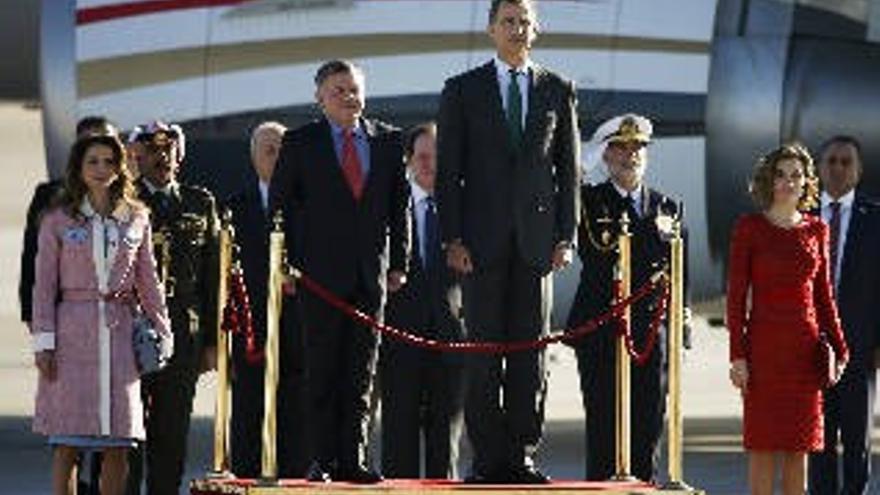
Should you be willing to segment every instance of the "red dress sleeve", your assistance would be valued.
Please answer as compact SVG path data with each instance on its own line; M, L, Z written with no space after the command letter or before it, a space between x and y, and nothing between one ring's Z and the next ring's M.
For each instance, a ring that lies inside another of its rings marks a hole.
M734 228L730 249L727 280L726 317L729 334L729 350L730 360L744 359L746 355L746 339L747 303L751 279L752 233L748 217L742 216L737 222Z
M826 332L837 357L840 360L849 361L849 352L843 334L838 312L832 291L829 260L829 228L823 221L817 221L820 250L819 268L815 274L814 285L814 304L816 309L820 331Z

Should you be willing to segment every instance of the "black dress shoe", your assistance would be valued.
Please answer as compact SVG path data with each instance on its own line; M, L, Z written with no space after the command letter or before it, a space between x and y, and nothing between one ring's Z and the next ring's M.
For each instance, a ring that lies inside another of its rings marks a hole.
M328 483L332 481L331 469L327 466L317 461L312 462L307 471L305 477L307 481L314 482Z
M516 484L548 484L552 481L549 477L533 466L527 465L515 466L510 469L508 477L509 479L509 483Z
M491 470L474 470L467 476L463 480L465 484L503 484L508 483L508 476L506 470L496 469Z
M383 478L380 474L370 469L360 466L352 466L350 467L340 468L337 475L334 479L336 481L342 481L360 484L373 484L381 482Z

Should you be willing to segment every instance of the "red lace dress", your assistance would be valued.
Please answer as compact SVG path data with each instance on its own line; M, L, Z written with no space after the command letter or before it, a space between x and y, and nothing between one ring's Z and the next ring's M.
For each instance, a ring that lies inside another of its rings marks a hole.
M727 297L727 322L730 334L730 360L746 358L750 374L744 395L744 447L751 450L792 451L817 451L823 447L823 422L818 359L819 328L826 331L836 355L847 360L848 355L830 285L828 259L828 228L818 217L808 216L797 226L785 228L774 225L762 213L741 216L736 225L731 242Z

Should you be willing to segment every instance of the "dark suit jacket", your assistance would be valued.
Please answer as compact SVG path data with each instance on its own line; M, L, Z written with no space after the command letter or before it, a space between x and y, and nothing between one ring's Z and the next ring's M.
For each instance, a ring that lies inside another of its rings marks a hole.
M880 341L880 322L875 311L880 307L880 227L880 204L858 193L854 202L842 260L841 273L837 295L838 308L851 358L848 368L873 372L873 350Z
M437 199L444 243L460 238L469 250L478 266L490 264L513 235L525 262L549 272L552 252L556 242L573 240L577 219L577 173L579 141L576 119L576 95L572 83L541 67L534 66L529 90L523 151L517 153L510 141L494 63L490 62L482 66L447 80L442 93L438 123L438 158Z
M385 312L386 321L405 330L409 330L425 337L447 341L459 341L463 339L461 287L457 278L447 266L438 249L433 251L436 259L425 269L419 250L414 246L419 246L417 223L413 207L412 224L413 249L411 251L407 284L397 292L389 295Z
M608 232L607 240L615 241L619 232L619 219L627 205L609 180L597 185L584 185L582 193L582 219L578 229L578 252L583 264L580 280L568 321L570 327L576 326L607 311L611 307L612 284L617 258L616 250L599 249L597 245L603 245L604 232ZM641 203L642 209L639 219L631 219L630 231L633 235L632 240L631 288L634 292L657 271L663 269L668 259L669 251L668 238L659 232L656 221L658 214L674 217L681 215L682 205L657 191L643 186ZM656 298L652 295L642 300L634 306L631 317L633 334L640 350L646 336ZM604 329L583 338L577 345L587 345L598 339L614 339L614 333ZM655 348L655 355L664 355L666 351L662 332Z
M234 230L235 242L239 247L238 256L243 272L253 318L253 326L260 349L265 341L268 268L270 221L268 213L264 212L256 178L250 176L246 186L227 200L225 206L231 211ZM238 360L244 354L236 354Z
M22 322L30 322L32 310L32 293L35 277L35 260L37 252L37 240L40 221L43 213L52 202L54 198L58 197L63 189L63 182L59 180L53 180L40 183L36 187L27 211L26 222L23 238L23 244L20 261L19 299L20 303L20 317Z
M400 131L377 121L361 119L361 125L368 136L370 151L370 168L361 200L355 203L334 150L330 124L325 118L285 133L282 148L270 188L270 201L273 211L279 209L284 213L286 241L289 261L301 268L311 277L334 293L344 297L351 295L358 288L359 278L367 296L370 309L378 309L385 290L385 276L388 269L406 271L410 242L408 205L409 189L405 176Z

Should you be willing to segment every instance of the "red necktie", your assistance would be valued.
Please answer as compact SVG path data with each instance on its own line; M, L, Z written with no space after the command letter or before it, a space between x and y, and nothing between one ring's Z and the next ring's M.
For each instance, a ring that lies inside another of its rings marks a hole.
M343 129L342 159L342 169L354 197L356 201L360 200L363 190L363 174L360 161L354 141L352 129Z

